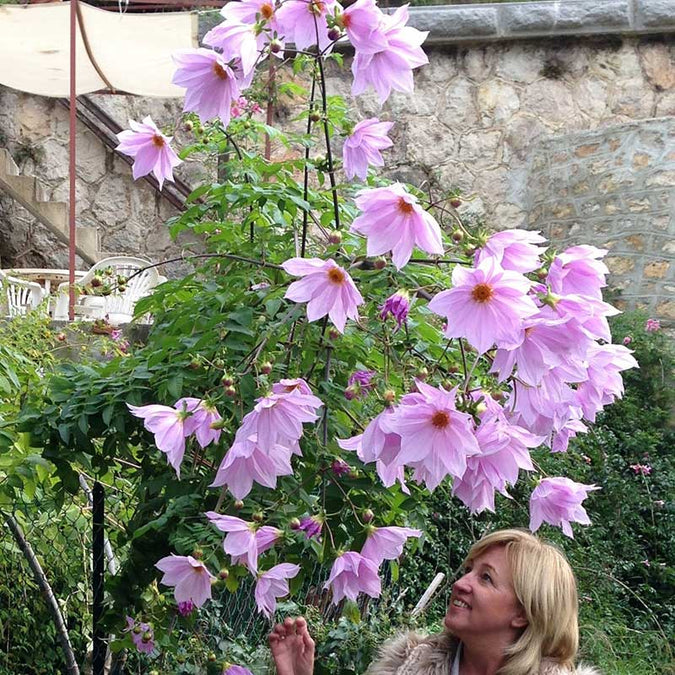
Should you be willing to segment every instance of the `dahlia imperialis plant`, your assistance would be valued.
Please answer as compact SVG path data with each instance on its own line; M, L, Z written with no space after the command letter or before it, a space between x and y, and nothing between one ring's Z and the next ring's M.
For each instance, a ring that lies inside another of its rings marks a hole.
M373 0L358 0L345 11L335 0L242 0L223 9L224 22L206 34L205 47L177 53L175 82L186 89L185 110L200 118L196 142L179 153L185 160L193 151L230 153L224 181L199 188L185 214L172 223L174 233L187 229L204 234L211 254L228 275L225 295L213 300L234 307L221 333L222 345L207 345L193 357L208 368L203 389L177 401L155 401L149 391L144 405L131 405L180 480L201 480L205 488L199 533L174 539L176 551L156 562L164 586L173 587L176 602L200 608L212 595L211 582L218 576L231 592L249 574L258 611L272 619L278 598L302 587L302 579L317 561L326 565L325 588L333 601L380 595L382 566L423 542L421 515L424 496L445 482L472 513L496 509L495 493L506 496L524 471L533 485L530 526L536 530L545 521L572 536L571 522L590 523L582 503L593 487L561 477L538 476L532 452L566 452L570 440L606 405L622 395L621 371L637 365L626 346L611 344L607 318L617 311L601 299L608 271L597 248L581 245L556 254L538 233L512 229L492 234L467 229L455 209L456 193L430 198L409 185L390 184L367 173L367 165L380 165L390 145L391 122L348 119L343 100L326 92L325 62L342 60L333 49L338 41L351 41L354 96L373 88L383 104L393 90L411 94L414 70L428 62L421 47L426 35L409 26L406 6L384 15ZM139 175L152 169L159 178L172 180L168 138L147 121L120 135L125 152L135 152ZM268 106L268 121L280 96L306 92L310 101L301 119L307 132L284 135L255 119L256 101ZM275 161L269 149L276 139L299 151L290 159ZM366 179L365 186L342 181L334 151L343 137L343 169L348 178ZM279 78L280 58L292 61L295 76L310 87ZM268 149L264 158L255 153L265 134Z

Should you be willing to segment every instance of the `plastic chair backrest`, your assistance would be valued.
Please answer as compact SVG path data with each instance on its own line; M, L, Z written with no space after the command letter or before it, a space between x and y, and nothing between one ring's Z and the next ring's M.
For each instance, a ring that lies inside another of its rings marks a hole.
M39 284L5 274L6 273L0 272L0 286L2 289L2 298L0 301L0 307L4 315L11 318L17 316L25 315L29 310L37 308L42 300L44 295L43 290Z

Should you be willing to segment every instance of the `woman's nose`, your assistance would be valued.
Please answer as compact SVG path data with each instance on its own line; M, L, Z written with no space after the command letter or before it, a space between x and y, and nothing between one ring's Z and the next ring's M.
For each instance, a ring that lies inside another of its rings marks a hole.
M452 587L462 593L467 593L471 591L470 574L466 574L456 580Z

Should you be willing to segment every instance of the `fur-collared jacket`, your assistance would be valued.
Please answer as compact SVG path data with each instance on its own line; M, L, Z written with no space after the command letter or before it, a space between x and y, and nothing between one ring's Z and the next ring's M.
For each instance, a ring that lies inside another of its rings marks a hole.
M443 633L425 637L413 632L402 635L387 643L381 648L378 660L370 666L366 675L450 675L458 641L447 633ZM572 672L550 660L543 660L538 675L601 675L597 670L588 666L580 665Z

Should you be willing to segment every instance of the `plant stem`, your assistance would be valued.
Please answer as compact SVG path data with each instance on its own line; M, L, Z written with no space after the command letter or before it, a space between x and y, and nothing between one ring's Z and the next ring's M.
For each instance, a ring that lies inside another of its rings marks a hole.
M310 147L305 147L305 162L303 174L303 199L307 203L309 188L309 169L308 165L310 154ZM307 136L311 134L312 121L311 120L311 113L315 99L316 89L316 72L314 68L313 72L309 103L309 112L307 124ZM301 257L305 257L309 216L308 211L303 211L302 233L301 244Z

